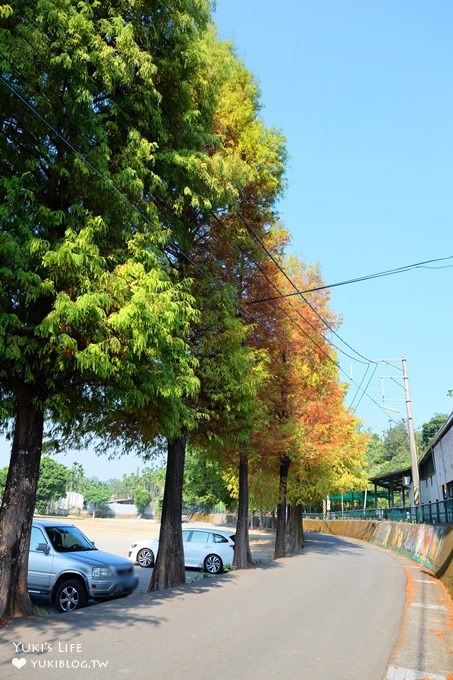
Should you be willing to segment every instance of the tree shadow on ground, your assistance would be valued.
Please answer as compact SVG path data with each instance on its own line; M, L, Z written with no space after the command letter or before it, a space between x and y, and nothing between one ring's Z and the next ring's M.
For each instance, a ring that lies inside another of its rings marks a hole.
M119 598L100 603L91 603L86 607L71 613L59 614L52 610L42 610L43 616L16 619L2 629L2 638L11 640L21 638L28 634L36 637L42 635L56 639L70 637L75 643L79 635L105 628L106 631L127 626L130 631L135 625L161 626L167 622L167 617L159 615L159 607L172 601L189 600L193 597L199 597L215 590L222 589L234 582L245 572L254 571L259 578L259 571L283 568L285 559L301 558L305 555L312 553L324 555L364 550L359 543L352 542L341 537L308 532L305 536L305 545L303 549L279 560L269 559L265 561L257 560L253 566L246 570L235 570L215 576L200 573L199 578L180 586L150 593L146 591L146 580L142 577L140 585L135 592L127 597ZM146 570L146 577L151 577L151 570Z
M363 551L364 549L360 542L351 541L343 537L326 534L307 532L305 535L305 542L304 551L320 554L341 553L348 551Z

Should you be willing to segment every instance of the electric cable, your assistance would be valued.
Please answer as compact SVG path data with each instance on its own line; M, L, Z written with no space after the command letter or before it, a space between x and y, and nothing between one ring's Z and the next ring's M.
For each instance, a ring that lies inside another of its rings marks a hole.
M415 263L390 270L385 271L374 274L362 276L336 283L312 288L285 294L280 295L282 296L271 297L250 301L246 304L257 304L283 298L297 296L297 295L310 293L358 282L362 282L364 281L400 273L404 273L413 269L421 268L434 269L441 269L452 268L453 264L440 267L427 267L426 264L434 262L438 262L448 260L453 258L453 255L450 256L428 260L423 262Z
M378 364L375 364L373 371L369 378L365 388L364 388L360 397L357 403L354 408L353 408L352 403L349 408L353 409L356 413L357 409L361 402L365 394L367 394L367 391L377 369ZM359 387L359 389L356 393L357 396L361 387L362 381Z
M368 372L370 365L371 364L368 364L364 373L361 380L357 390L356 391L354 396L350 403L349 408L352 409L355 401L358 396L359 393L362 385Z
M89 169L93 171L99 179L110 186L117 195L124 201L148 223L151 224L149 217L136 205L132 202L126 194L118 188L110 178L106 178L103 174L88 158L72 145L72 143L63 135L29 102L9 83L5 79L1 74L0 80L35 116L69 148L71 152L83 161ZM168 243L174 248L189 262L196 268L197 264L191 260L190 256L177 244L168 238ZM168 257L169 254L165 248L161 249L156 246L156 249Z
M79 151L29 102L0 74L0 81L52 132L78 157L104 182L108 184L115 192L147 222L150 223L148 216L137 206L131 202L128 196L118 188L110 178L106 178L92 162L83 154ZM240 213L237 213L239 218L285 277L297 292L293 295L299 295L325 325L332 332L349 348L368 363L376 363L363 356L342 339L328 323L305 298L264 245ZM284 310L282 310L292 323L295 323L308 339L317 346L320 351L331 361L336 365L339 371L347 375L338 363ZM169 239L168 243L202 274L207 275L180 246ZM244 309L245 313L256 323L269 332L268 328L251 315L249 311ZM380 408L382 407L367 393L368 398ZM160 253L168 255L164 248ZM311 325L307 319L302 316L305 321ZM352 359L358 361L355 357L348 356ZM278 289L279 297L283 297Z
M294 294L300 296L330 331L346 346L368 363L376 363L375 361L371 360L356 350L340 336L322 316L318 312L312 304L308 301L283 269L280 264L270 252L258 236L239 212L237 213L246 228L253 236L290 284L296 291Z

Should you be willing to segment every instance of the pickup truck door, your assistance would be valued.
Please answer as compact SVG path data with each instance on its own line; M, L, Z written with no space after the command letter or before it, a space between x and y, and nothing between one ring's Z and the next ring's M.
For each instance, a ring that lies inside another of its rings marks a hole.
M46 595L50 592L53 572L54 551L43 531L38 527L32 527L29 556L28 571L28 589L30 593Z

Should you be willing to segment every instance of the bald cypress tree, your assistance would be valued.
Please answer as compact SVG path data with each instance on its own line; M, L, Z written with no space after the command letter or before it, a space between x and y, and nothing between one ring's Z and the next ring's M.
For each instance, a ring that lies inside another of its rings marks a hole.
M178 182L172 185L172 174L191 154L186 150L198 142L202 124L194 127L190 79L197 62L190 52L194 35L204 27L209 16L209 2L108 2L57 0L26 0L1 6L0 51L0 350L0 385L2 426L12 434L11 458L0 515L0 621L33 613L26 585L29 540L45 423L52 423L62 436L77 438L95 431L121 435L117 414L142 407L155 414L147 439L179 422L179 403L199 387L184 339L194 312L188 284L175 272L167 239L169 225L161 215L162 196L170 196L176 205L182 188ZM186 55L178 61L180 71L176 74L173 54Z

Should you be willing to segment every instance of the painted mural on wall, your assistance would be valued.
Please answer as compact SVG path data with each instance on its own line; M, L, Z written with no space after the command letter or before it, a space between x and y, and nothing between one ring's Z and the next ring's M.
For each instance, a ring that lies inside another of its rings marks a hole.
M377 525L374 536L373 542L383 546L391 548L407 555L419 562L432 569L436 563L436 559L438 556L442 546L442 541L446 533L445 527L428 525L393 524L389 522L384 522Z

